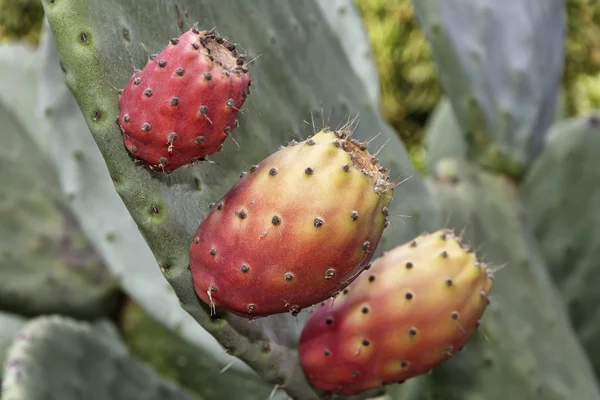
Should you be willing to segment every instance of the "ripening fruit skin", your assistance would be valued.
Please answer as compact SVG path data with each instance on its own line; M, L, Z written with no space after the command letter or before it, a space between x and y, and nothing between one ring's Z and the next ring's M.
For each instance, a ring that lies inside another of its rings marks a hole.
M249 93L250 79L244 55L238 54L234 45L224 40L214 31L200 31L195 27L169 43L159 54L151 56L143 70L135 72L119 96L120 115L117 121L122 131L125 146L133 157L145 162L151 169L167 173L185 165L193 165L207 156L221 150L223 141L238 125L236 118Z
M349 132L323 130L305 141L298 143L294 141L271 155L242 175L241 179L219 200L211 206L211 210L199 226L190 248L190 265L197 294L204 302L250 319L285 312L296 314L302 309L334 296L356 277L368 264L387 224L387 207L392 199L393 187L387 176L387 171L368 151L366 146L349 137Z
M452 231L442 230L421 236L386 253L372 263L372 267L363 273L336 298L328 301L315 308L303 329L299 346L299 354L302 367L309 381L319 389L344 395L354 395L386 384L397 383L427 372L462 348L475 330L489 302L488 296L492 286L492 271L462 244Z

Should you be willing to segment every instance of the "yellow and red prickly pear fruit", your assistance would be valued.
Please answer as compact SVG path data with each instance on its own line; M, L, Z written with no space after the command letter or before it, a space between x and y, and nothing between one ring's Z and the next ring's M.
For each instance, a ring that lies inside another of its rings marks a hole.
M299 346L301 365L309 381L319 389L344 395L354 395L382 385L399 382L427 372L462 348L475 330L489 302L488 295L492 286L492 272L470 252L450 230L442 230L431 234L423 235L386 253L374 261L369 271L362 274L335 299L323 303L314 310L303 329Z
M368 151L366 145L351 138L348 130L336 131L323 130L307 140L298 143L294 141L254 166L219 200L211 205L211 210L199 226L190 248L190 265L196 292L205 303L250 319L289 311L295 314L304 308L320 302L338 293L369 265L387 222L388 208L394 189L388 178L388 172Z
M245 56L238 53L234 44L226 41L214 31L200 31L195 27L169 42L159 54L151 56L143 70L135 73L121 93L119 99L120 114L118 120L124 139L125 146L134 157L147 163L150 168L168 173L186 164L191 165L220 150L227 136L238 125L236 117L249 92L250 81Z

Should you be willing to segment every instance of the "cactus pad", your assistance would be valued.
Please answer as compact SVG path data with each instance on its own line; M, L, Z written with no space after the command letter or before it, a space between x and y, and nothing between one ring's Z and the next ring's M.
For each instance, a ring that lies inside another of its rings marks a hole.
M26 321L25 319L19 316L12 314L0 312L0 383L2 379L3 372L2 367L7 355L8 349L12 343L14 335L25 325ZM0 399L1 397L1 389L0 391Z
M394 245L389 239L400 240L434 224L432 200L427 196L423 182L418 179L399 140L368 102L363 104L364 91L346 59L345 53L314 2L283 1L276 6L265 3L186 4L154 0L141 9L138 2L109 0L100 2L54 0L44 2L47 17L56 41L65 81L73 93L106 163L117 190L151 248L166 279L174 287L183 307L233 355L240 357L271 383L285 384L285 390L298 396L311 392L302 375L294 349L299 330L294 318L271 318L263 323L250 325L245 321L224 313L212 319L206 306L197 298L188 266L188 250L195 231L210 203L222 196L240 174L294 137L305 138L312 130L301 121L311 121L311 115L334 126L350 114L360 113L360 123L353 136L360 140L373 139L372 148L382 148L378 156L382 163L390 168L392 178L410 178L396 189L397 193L410 193L400 205L391 207L392 223L380 241L379 251ZM217 26L220 33L231 40L241 42L248 57L256 88L240 113L240 126L224 144L223 151L210 157L214 163L178 170L168 175L147 170L135 164L124 147L119 127L115 122L119 113L117 88L123 87L130 78L134 68L145 64L148 54L142 45L151 52L160 51L168 38L178 36L196 22L203 30ZM327 66L307 61L321 59L328 53ZM398 214L411 216L404 224L397 218Z
M564 121L555 125L548 135L545 151L533 165L521 187L525 209L535 237L540 242L540 250L556 283L562 294L569 310L571 321L591 359L597 375L600 376L600 325L596 316L600 310L600 294L595 285L600 279L600 270L597 263L600 258L600 247L596 244L600 234L600 217L596 212L600 204L600 190L598 184L600 176L600 160L597 155L600 150L600 113L576 119Z
M434 173L437 163L444 158L466 159L468 152L468 146L465 136L461 127L456 119L452 105L448 99L442 99L429 120L424 140L424 144L426 151L426 163L428 173Z
M16 334L4 366L4 379L2 383L2 399L51 400L77 400L81 399L98 400L114 399L129 400L139 399L158 400L194 400L194 397L174 385L164 381L155 373L132 358L118 338L116 328L108 322L99 322L94 325L56 316L34 318L30 321Z
M574 398L600 398L600 392L588 360L571 327L564 303L552 281L524 220L514 184L507 179L483 172L479 169L459 161L447 159L440 161L436 170L435 183L432 187L442 201L449 226L463 233L464 240L486 263L495 269L494 287L490 297L491 302L482 321L479 334L474 335L462 352L434 370L426 387L431 396L441 396L450 400L467 398L483 394L493 399L541 398L551 400L566 400Z
M316 308L306 324L300 341L299 352L304 370L311 382L322 389L351 396L382 385L399 382L427 372L462 349L475 330L487 306L493 278L491 270L466 248L451 230L441 230L430 234L425 234L391 250L374 261L369 271L362 274L335 299L329 300Z
M543 138L553 119L562 75L564 52L565 18L564 2L560 0L532 1L509 0L500 3L492 0L413 0L415 12L431 46L442 85L453 106L458 122L469 137L469 156L488 168L518 177L543 149Z
M39 113L43 114L50 134L45 135L48 144L46 148L54 162L62 190L68 194L70 208L77 217L86 235L94 244L113 274L120 278L123 290L150 315L171 330L176 330L183 337L211 354L222 367L228 364L233 358L223 351L213 337L198 325L180 305L172 287L166 281L158 268L147 268L156 262L154 256L116 191L101 154L70 91L65 84L59 64L54 41L45 23L40 47L41 59L39 96L38 103ZM241 363L235 363L233 368L248 367ZM65 153L78 155L78 157L64 157Z
M50 162L11 113L0 103L1 138L3 146L0 150L0 233L0 309L29 316L45 313L59 313L85 319L97 318L111 312L118 302L118 283L105 267L95 250L84 235L60 192Z

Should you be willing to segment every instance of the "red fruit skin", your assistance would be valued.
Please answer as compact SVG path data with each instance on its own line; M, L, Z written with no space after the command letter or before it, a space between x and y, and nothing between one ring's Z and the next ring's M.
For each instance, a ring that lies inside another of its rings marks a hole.
M304 326L299 345L299 355L302 367L309 382L320 389L342 395L353 395L388 384L395 383L426 373L461 349L474 332L489 302L487 297L492 286L491 272L470 253L465 250L451 232L444 230L420 237L392 250L373 262L371 268L364 272L335 299L329 300L316 307Z
M251 319L263 316L287 312L295 313L338 293L367 266L386 225L386 207L390 202L393 189L380 193L376 191L376 180L351 166L346 172L343 167L351 163L350 154L332 144L339 141L333 133L322 131L309 140L312 145L302 142L274 153L255 166L218 201L200 224L190 248L190 265L197 294L207 304L223 308L237 315ZM315 227L315 217L323 221L322 227ZM353 211L357 212L357 219L352 219ZM273 223L275 215L280 219Z
M122 131L125 146L134 157L147 163L151 169L167 173L187 164L191 165L220 150L226 137L237 125L236 117L249 92L250 80L244 57L238 55L234 46L223 40L214 32L199 31L193 28L168 44L158 55L151 57L142 71L134 73L120 95L119 100L120 113L118 123Z

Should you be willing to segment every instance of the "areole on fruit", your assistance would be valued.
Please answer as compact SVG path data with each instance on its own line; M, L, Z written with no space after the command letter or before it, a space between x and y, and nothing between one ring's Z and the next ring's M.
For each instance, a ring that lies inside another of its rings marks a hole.
M250 91L250 83L245 56L238 53L234 44L226 41L214 31L200 31L195 27L179 37L171 39L170 43L158 54L151 56L143 70L135 72L119 97L120 114L118 122L122 132L125 145L133 157L146 162L151 169L167 173L185 165L193 165L207 156L221 150L224 140L237 126L237 115Z
M309 381L320 389L345 395L353 395L387 384L396 383L427 372L460 350L475 330L489 302L488 296L492 286L492 273L450 230L442 230L416 238L388 252L373 262L369 271L362 274L334 300L327 301L316 308L304 326L299 345L299 354L302 367Z
M197 294L206 303L248 318L252 318L286 312L296 313L305 308L335 295L354 279L368 264L387 224L387 207L392 199L394 188L388 177L388 172L368 151L366 145L351 138L349 129L335 131L323 130L303 142L292 142L286 147L274 153L252 168L219 200L211 205L209 213L200 224L190 248L190 265Z

